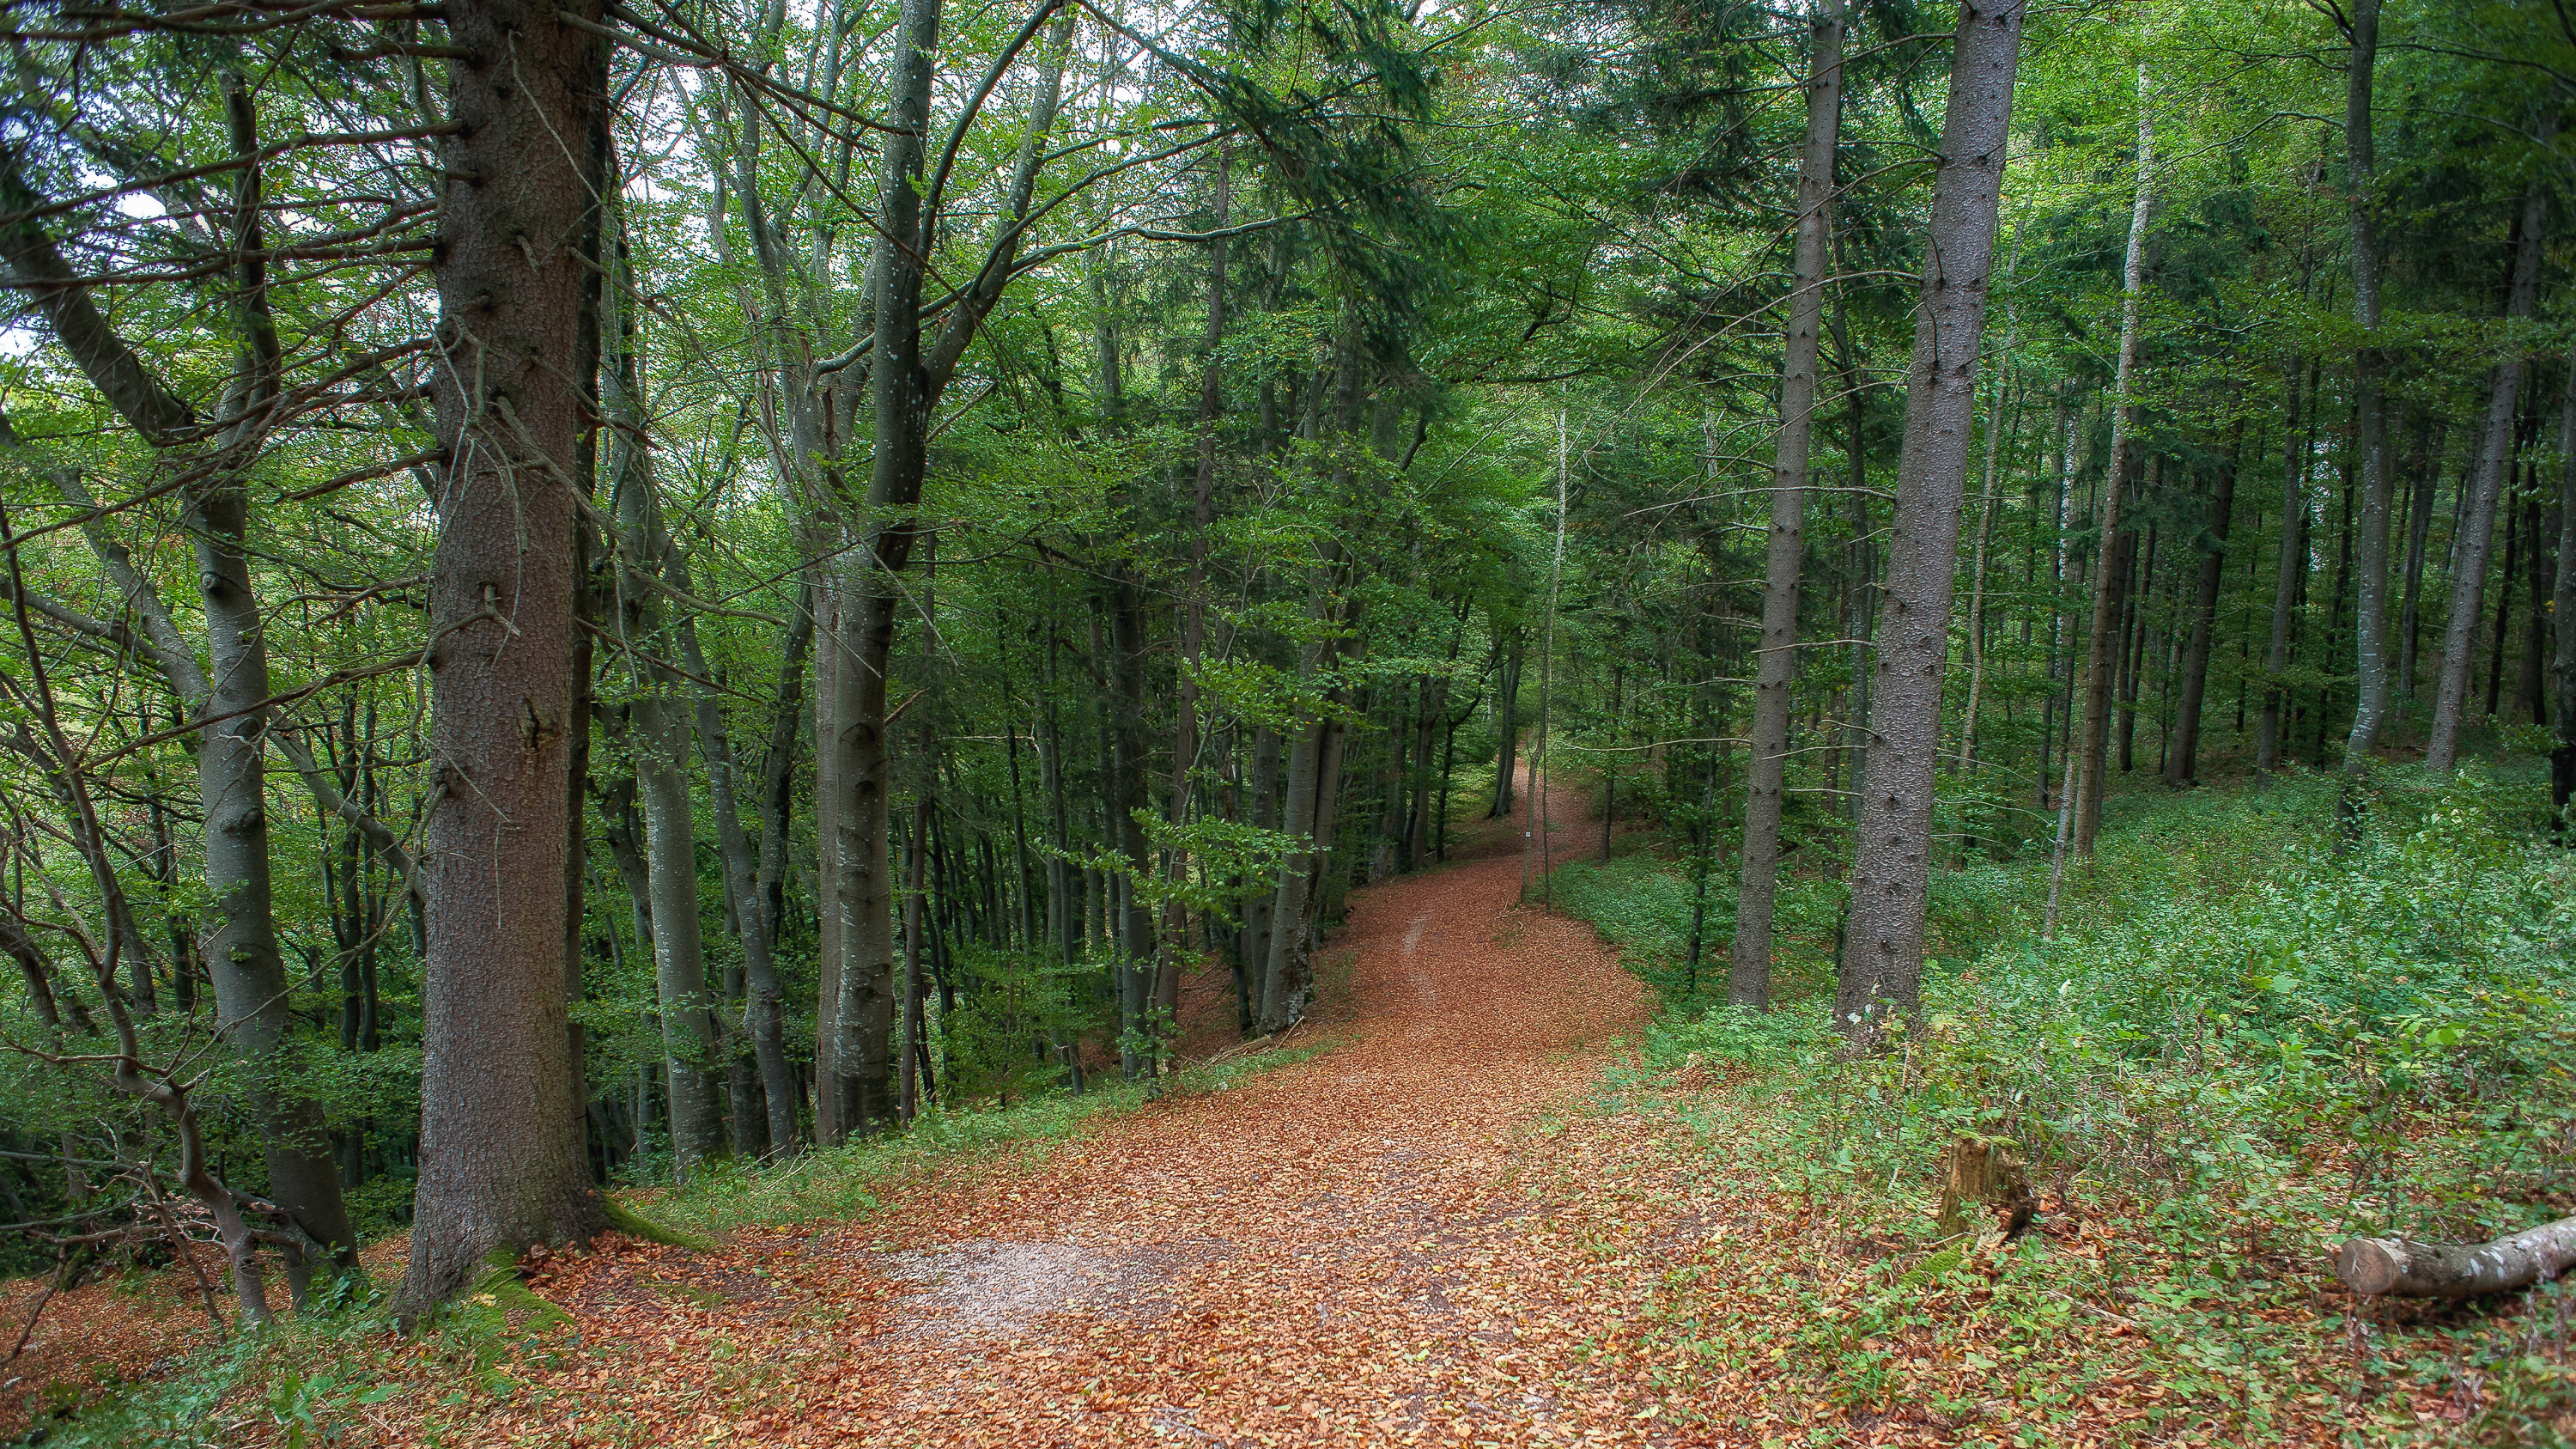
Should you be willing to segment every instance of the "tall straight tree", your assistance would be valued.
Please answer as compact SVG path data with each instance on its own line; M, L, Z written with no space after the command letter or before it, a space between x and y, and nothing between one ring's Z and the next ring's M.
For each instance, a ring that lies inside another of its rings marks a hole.
M452 65L447 111L459 127L448 148L435 275L441 308L431 386L442 451L428 655L436 772L421 861L427 904L420 1174L403 1302L415 1314L473 1280L494 1251L585 1239L599 1212L578 1123L577 1067L569 1058L564 881L573 682L575 465L587 385L558 360L576 357L585 299L583 237L594 234L602 176L593 153L560 142L590 136L606 99L606 47L594 33L601 1L459 0L447 10L450 42L477 59Z
M2508 334L2503 353L2493 368L2474 475L2454 555L2450 597L2436 702L2426 754L2427 768L2447 772L2455 767L2471 686L2472 666L2497 506L2513 461L2516 402L2523 382L2524 356L2519 335ZM2529 321L2534 312L2549 196L2544 182L2535 179L2528 187L2517 225L2517 245L2505 311L2508 326ZM2544 146L2555 133L2554 116L2545 116L2540 130Z
M975 336L1013 278L1057 110L1069 25L1060 22L1045 48L1023 138L981 263L963 282L934 332L921 294L951 169L974 108L960 114L933 170L926 142L941 33L941 0L903 0L890 72L893 90L882 149L873 285L873 451L866 501L838 609L832 734L825 750L838 814L832 906L838 958L837 992L832 1007L838 1124L844 1132L885 1124L895 1115L891 1058L895 999L886 689L898 614L905 605L899 580L921 531L915 514L926 473L932 414ZM1063 8L1047 2L1015 33L991 69L996 80Z
M2229 449L2217 473L2209 503L2188 636L2181 667L2180 696L2163 770L2164 782L2177 787L2196 783L2208 671L2227 558L2227 541L2233 514L2238 458L2244 427L2241 418L2233 430Z
M2561 410L2560 461L2560 529L2552 615L2556 623L2550 681L2553 714L2552 787L2553 819L2562 844L2567 838L2567 813L2571 796L2576 796L2576 356L2571 356Z
M2354 356L2355 448L2363 479L2355 621L2357 700L2342 767L2347 777L2365 770L2388 713L2390 678L2387 657L2388 574L2393 478L2386 455L2383 410L2383 358L2374 340L2381 327L2381 270L2376 230L2375 165L2372 111L2380 0L2352 0L2346 26L2348 57L2346 132L2354 317L2363 339Z
M2120 599L2113 589L2123 571L2115 566L2121 522L2122 500L2130 472L2136 427L2135 379L2140 314L2147 280L2148 230L2154 207L2154 119L2148 73L2143 63L2138 69L2137 169L2131 221L2124 262L2121 324L2115 367L2108 463L2102 486L2082 713L2071 848L2077 856L2089 856L2099 824L2107 763L2108 729L2118 662L2113 653L2115 611Z
M1878 1049L1892 1017L1914 1018L1919 1009L1940 719L1959 539L1976 402L1975 375L1991 278L2026 0L1965 0L1960 13L1928 230L1904 420L1871 723L1877 739L1861 809L1852 879L1850 922L1835 1002L1835 1023L1854 1053Z
M1824 0L1813 13L1806 135L1801 159L1793 286L1789 300L1779 429L1770 495L1770 524L1751 740L1736 928L1730 961L1729 1003L1756 1010L1768 1008L1776 882L1795 663L1804 508L1829 255L1843 81L1841 58L1846 28L1843 0Z

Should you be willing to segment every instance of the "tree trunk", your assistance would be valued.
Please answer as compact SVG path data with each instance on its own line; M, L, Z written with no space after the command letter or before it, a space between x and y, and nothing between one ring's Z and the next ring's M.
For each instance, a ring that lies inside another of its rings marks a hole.
M2267 776L2279 767L2287 691L2280 681L2289 666L2296 608L2307 564L2307 470L2314 447L2299 445L2299 363L2294 356L2285 368L2286 394L2283 435L2285 487L2276 581L2265 664L2266 685L2258 733L2256 770ZM2309 378L2310 408L2315 409L2316 371L2311 366Z
M2346 136L2348 151L2349 221L2354 287L2354 315L2365 342L2354 354L2357 460L2363 480L2355 624L2357 691L2355 714L2346 743L2343 770L2348 777L2365 771L2386 720L2390 690L2387 654L2387 604L2393 476L2386 457L2381 354L2370 342L2381 326L2380 264L2375 227L2375 170L2372 105L2380 0L2352 0L2349 22Z
M2351 1238L2335 1254L2335 1271L2346 1287L2363 1296L2393 1295L2457 1299L2523 1289L2558 1277L2576 1265L2576 1216L2536 1227L2481 1245L2426 1244L2399 1239Z
M1971 661L1970 681L1963 722L1958 767L1963 774L1973 768L1987 670L1985 642L1988 561L1996 510L1996 489L2006 417L2008 374L1999 376L1987 422L1983 496L1979 527L1971 571L1971 599L1966 637ZM2010 359L2014 349L2009 326L2004 355Z
M2430 526L2440 473L2440 461L2448 426L2447 419L2433 422L2429 438L2419 438L2422 448L2411 504L2407 548L2404 561L2402 605L2398 629L2399 657L2394 689L2411 702L2417 696L2422 590Z
M248 562L249 503L240 472L265 412L277 403L283 354L269 306L260 219L263 199L261 168L252 164L237 175L235 237L241 249L233 270L242 338L226 446L240 453L190 494L189 513L208 637L208 720L198 744L205 878L215 923L204 950L230 1043L250 1067L252 1106L274 1201L346 1268L356 1266L356 1241L327 1142L321 1105L295 1083L284 1050L292 1025L292 1004L273 915L262 737L270 688L264 626ZM239 74L226 72L223 87L235 154L254 158L260 151L251 100ZM300 1305L306 1269L299 1259L290 1265L290 1283Z
M1519 764L1516 715L1523 650L1523 627L1515 626L1506 650L1495 699L1498 739L1495 792L1488 818L1509 818L1513 811L1515 782Z
M745 1014L766 1108L766 1151L774 1156L794 1154L798 1140L795 1082L783 1041L784 1000L773 951L776 924L771 918L768 886L784 865L783 829L772 817L786 805L782 798L771 809L767 790L762 791L759 847L756 853L741 819L736 761L723 709L713 692L701 686L696 700L696 735L708 769L710 806L744 962ZM775 713L786 720L790 733L772 743L773 754L792 751L796 693L813 632L802 589L779 652L783 661ZM700 681L714 681L692 621L684 618L679 629L684 664ZM677 588L691 593L685 566L677 575ZM737 1129L737 1150L750 1150ZM773 762L783 772L788 762L782 758Z
M431 596L432 755L439 763L420 865L428 893L420 1173L403 1305L414 1316L474 1279L493 1252L586 1238L597 1217L576 1116L578 1074L570 1061L564 965L566 831L516 823L562 821L568 808L575 501L568 483L582 425L583 385L552 360L576 356L585 271L575 254L603 179L559 142L589 135L605 89L606 44L527 0L460 0L447 11L450 39L484 61L452 68L448 111L462 128L448 143L436 276L442 312L432 391L445 458ZM566 13L596 25L598 0L581 0Z
M2576 796L2576 357L2571 355L2561 414L2559 565L2554 583L2552 612L2557 624L2551 667L2555 734L2552 755L2553 826L2561 844L2568 842L2568 813L2571 796Z
M817 892L817 980L813 1082L814 1137L819 1144L829 1146L841 1143L846 1126L839 1111L838 1012L843 977L839 901L842 799L839 781L839 717L843 635L839 623L841 600L837 577L818 570L807 594L817 640L813 664L815 756L814 818Z
M2116 360L2110 450L2103 488L2086 671L2072 847L2078 857L2090 856L2099 824L2105 773L2115 660L2111 656L2115 573L2113 560L2120 533L2122 496L2126 489L2136 418L2134 385L2138 350L2138 326L2147 282L2147 232L2154 205L2154 134L2152 100L2145 66L2138 71L2138 143L2135 194L2125 256L2121 329Z
M674 583L674 548L662 518L650 452L642 441L645 420L635 328L625 302L623 216L619 216L614 281L603 302L602 336L612 339L605 405L615 425L610 452L611 508L619 532L617 635L629 652L625 664L639 688L628 708L633 769L645 819L644 861L675 1168L685 1179L724 1151L724 1127L719 1105L718 1035L706 979L688 762L692 748L691 713L680 695L682 679L652 659L670 648L663 589Z
M894 951L888 809L887 688L897 613L904 603L894 577L905 569L919 529L914 516L925 474L929 414L936 395L922 342L921 294L927 258L924 182L925 146L941 19L941 0L903 0L890 71L889 130L882 144L871 369L875 422L862 542L845 577L835 743L841 818L834 904L839 917L841 976L835 1010L837 1087L844 1131L881 1126L893 1118Z
M2164 777L2167 784L2179 787L2197 783L2197 759L2211 650L2227 560L2226 547L2232 519L2237 468L2244 427L2241 418L2233 429L2228 454L2219 469L2209 506L2207 542L2202 553L2173 735L2166 754Z
M1159 1061L1164 1023L1156 1019L1156 934L1152 910L1141 884L1153 880L1153 859L1142 817L1150 807L1144 680L1146 644L1137 584L1121 569L1114 572L1109 587L1108 672L1112 770L1105 784L1110 806L1111 843L1127 863L1116 933L1121 992L1132 1037L1121 1054L1130 1077L1151 1077Z
M2493 371L2474 479L2454 557L2440 675L2425 764L2436 773L2456 767L2461 732L2471 690L2471 668L2497 507L2511 463L2515 406L2522 382L2524 359L2521 342L2511 339ZM2549 190L2536 180L2527 191L2517 230L2517 250L2506 310L2508 324L2528 321L2534 314ZM2543 117L2543 142L2555 132L2554 111Z
M1927 261L1917 315L1886 583L1886 629L1879 640L1872 724L1879 741L1870 770L1852 877L1849 946L1844 955L1833 1017L1852 1051L1876 1050L1891 1016L1918 1015L1940 718L1958 541L1976 396L1975 384L2024 14L2023 0L1967 0L1962 5L1928 233Z
M1815 12L1794 260L1795 278L1786 333L1780 428L1773 469L1761 628L1750 739L1736 925L1729 961L1728 1001L1744 1009L1767 1010L1790 717L1795 674L1804 506L1815 412L1826 271L1829 265L1843 76L1844 8L1838 2Z

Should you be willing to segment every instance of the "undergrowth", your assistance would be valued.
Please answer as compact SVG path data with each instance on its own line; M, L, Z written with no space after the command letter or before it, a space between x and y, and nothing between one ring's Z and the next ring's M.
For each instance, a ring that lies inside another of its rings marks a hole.
M1936 874L1922 1031L1885 1058L1842 1064L1818 999L1753 1016L1681 996L1653 1029L1643 1072L1615 1085L1624 1106L1663 1101L1697 1128L1709 1190L1740 1205L1743 1226L1673 1273L1659 1332L1693 1373L1759 1373L1765 1391L1835 1404L1815 1442L1836 1442L1889 1415L2008 1442L2057 1442L2083 1426L2117 1444L2205 1434L2258 1442L2567 1444L2576 1427L2566 1284L2465 1306L2355 1302L2324 1266L2334 1243L2356 1234L2475 1241L2576 1212L2576 855L2547 840L2544 785L2527 774L2480 774L2437 785L2407 768L2379 779L2358 832L2343 833L2333 780L2289 779L2258 791L2196 793L2122 813L2088 866L2071 871L2058 938L2041 939L2048 860L1976 861ZM1962 1133L2007 1139L2027 1158L2041 1199L2037 1231L2008 1247L1941 1240L1931 1219L1939 1153ZM1649 979L1670 982L1678 874L1644 856L1560 873L1559 906L1590 917ZM1611 882L1661 869L1669 886Z

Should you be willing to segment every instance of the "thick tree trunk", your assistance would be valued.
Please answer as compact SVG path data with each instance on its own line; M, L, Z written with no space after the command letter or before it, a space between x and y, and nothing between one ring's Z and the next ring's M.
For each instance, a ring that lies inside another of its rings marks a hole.
M2509 341L2493 371L2474 478L2454 556L2442 662L2426 762L2428 768L2441 773L2454 769L2471 690L2471 671L2497 507L2511 464L2515 412L2525 364L2520 341ZM2505 312L2509 323L2529 321L2534 311L2548 203L2548 188L2536 180L2528 189L2518 225L2516 258ZM2544 136L2554 132L2554 123L2544 119Z
M2187 786L2197 782L2197 760L2211 651L2227 558L2226 547L2232 521L2238 459L2244 426L2241 419L2232 432L2229 452L2220 466L2209 505L2207 538L2202 550L2173 736L2166 752L2164 778L2168 785Z
M2147 280L2148 228L2154 205L2154 119L2147 73L2142 64L2138 74L2138 140L2135 191L2124 266L2122 317L2115 372L2109 456L2103 488L2083 703L2072 847L2077 857L2090 856L2099 824L2113 696L2112 617L2120 597L2113 589L2121 570L2114 567L2136 421L2135 383L2139 322Z
M655 976L670 1107L671 1139L676 1167L685 1177L724 1152L724 1123L719 1104L717 1038L707 986L698 900L692 801L686 765L692 734L683 703L659 692L633 701L630 713L637 782L645 823L645 865L652 910Z
M1804 503L1818 390L1817 375L1833 217L1834 173L1843 86L1841 57L1846 28L1841 4L1818 8L1813 23L1806 134L1801 160L1798 215L1781 400L1781 423L1772 475L1764 592L1749 751L1736 924L1729 960L1729 1004L1753 1010L1767 1009L1790 717L1795 671Z
M1879 641L1872 723L1876 736L1853 869L1849 933L1833 1017L1852 1051L1876 1050L1890 1018L1918 1014L1940 719L1958 542L1976 397L1975 374L1991 273L2025 0L1969 0L1962 4L1929 226L1887 571L1885 628Z
M586 273L576 253L602 182L559 142L588 135L605 94L605 43L528 0L461 0L447 10L450 41L483 61L453 66L448 111L462 127L449 146L436 275L442 311L432 389L447 471L441 481L429 652L436 782L421 863L428 899L420 1174L403 1304L414 1315L473 1280L494 1251L586 1238L597 1217L576 1116L578 1074L570 1061L565 974L564 816L568 807L575 503L569 481L582 424L582 384L553 360L575 356ZM597 24L598 0L578 0L566 15Z
M2356 603L2357 700L2342 767L2347 776L2365 771L2388 715L2387 605L2393 476L2386 457L2381 354L2370 342L2381 326L2380 264L2375 225L2375 170L2372 105L2380 0L2352 0L2349 19L2346 139L2348 148L2349 224L2354 286L2354 315L2365 341L2355 352L2356 454L2363 482Z

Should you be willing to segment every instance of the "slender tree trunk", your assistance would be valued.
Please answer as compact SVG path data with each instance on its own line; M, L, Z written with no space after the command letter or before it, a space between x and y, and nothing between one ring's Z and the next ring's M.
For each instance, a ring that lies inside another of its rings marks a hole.
M1275 888L1248 891L1243 907L1243 922L1239 950L1245 982L1239 1003L1240 1027L1247 1037L1255 1030L1268 965L1275 910ZM1251 812L1253 825L1262 831L1286 831L1281 815L1280 738L1277 730L1266 725L1256 727L1251 766Z
M941 0L904 0L890 70L889 132L882 142L871 371L875 420L863 548L854 551L845 590L837 745L841 810L835 907L839 915L841 974L836 1010L836 1064L844 1130L880 1127L893 1117L894 952L889 837L888 684L897 615L904 602L894 576L904 571L920 528L914 516L926 470L926 445L934 390L922 339L921 295L927 258L924 175L927 132L941 21Z
M566 471L575 464L584 388L556 360L577 355L585 271L575 254L603 179L560 142L589 135L605 90L606 44L527 0L459 0L446 12L451 43L486 60L452 68L448 112L462 128L445 146L447 174L435 271L443 316L431 388L446 465L440 496L429 651L436 784L420 866L428 897L420 1172L403 1304L413 1316L473 1280L494 1251L586 1239L597 1213L577 1123L578 1074L569 1057L563 829L513 829L513 822L561 822L568 808L574 605L574 502ZM598 0L579 0L568 13L596 25Z
M773 952L776 923L772 919L768 885L779 877L784 861L784 823L775 818L787 803L764 788L757 853L742 823L738 795L738 768L724 711L713 693L701 688L694 707L698 741L708 769L710 805L744 961L745 1015L766 1109L767 1151L786 1156L797 1150L796 1086L783 1041L784 995ZM797 691L813 632L807 594L801 589L780 650L783 666L773 715L788 725L785 733L773 733L771 766L784 774L792 748ZM684 664L699 680L714 680L691 620L683 619L679 630ZM677 578L681 592L690 592L685 567Z
M2411 502L2399 629L2399 656L2395 689L2411 702L2418 693L2418 662L2421 628L2421 602L2429 532L2440 473L2440 460L2448 426L2447 419L2431 422L2429 438L2419 438L2421 450Z
M2490 663L2484 714L2491 719L2499 717L2504 660L2509 640L2514 586L2518 572L2526 569L2521 549L2523 509L2508 495L2499 505L2508 521L2494 625L2490 631Z
M1495 709L1499 742L1494 799L1487 818L1509 818L1514 808L1514 790L1519 761L1516 716L1523 651L1524 627L1514 626L1506 649L1495 699Z
M2279 767L2287 691L2280 681L2289 666L2295 611L2307 564L2307 471L2313 447L2300 445L2300 368L2295 356L2284 369L2287 392L2284 416L2284 505L2269 640L2265 661L2266 685L2258 734L2256 770L2267 776ZM2315 370L2310 368L2309 393L2316 392Z
M208 636L208 720L198 743L205 876L214 922L205 946L219 1013L251 1075L251 1097L272 1197L303 1230L349 1268L356 1264L356 1243L327 1141L321 1105L295 1083L283 1052L292 1026L291 1001L273 914L262 736L270 687L264 626L249 566L249 502L240 471L266 412L278 402L283 353L268 305L261 222L262 168L251 164L237 175L234 235L242 251L233 269L241 343L226 446L241 453L190 493L189 512ZM246 158L260 154L252 100L239 73L226 72L223 87L234 150ZM290 1257L289 1282L300 1306L310 1265ZM129 920L117 922L122 934L140 941Z
M2474 479L2454 557L2442 662L2426 763L2432 771L2447 772L2455 768L2471 687L2470 674L2497 507L2511 462L2516 400L2521 388L2524 360L2520 341L2509 341L2492 375ZM2515 262L2506 311L2508 322L2527 322L2534 312L2549 192L2537 179L2529 187L2519 221ZM2544 138L2555 133L2554 111L2543 115Z
M2006 386L2010 375L1999 375L1987 423L1987 446L1981 514L1971 573L1971 600L1966 638L1971 660L1970 682L1964 716L1958 765L1963 773L1974 767L1979 723L1987 671L1985 643L1987 565L1996 510L1996 487L2006 416ZM2014 350L2009 330L2004 355L2009 359Z
M842 1141L846 1126L839 1111L838 1010L842 979L841 918L837 903L843 799L839 782L839 718L844 635L839 620L842 601L836 577L817 571L808 593L817 642L813 664L815 759L814 799L817 889L817 978L814 1057L814 1134L817 1142L828 1147ZM829 552L818 543L816 552Z
M2551 666L2555 742L2552 754L2552 792L2554 829L2561 844L2567 843L2569 802L2576 793L2576 355L2570 355L2561 412L2558 567L2554 583L2552 613L2557 623Z
M2372 105L2380 0L2352 0L2349 18L2346 138L2348 151L2349 217L2355 320L2365 338L2354 359L2356 415L2355 458L2363 479L2355 624L2357 695L2355 714L2345 748L2343 771L2349 777L2365 771L2388 716L2387 606L2393 475L2386 456L2381 352L2372 342L2381 326L2380 264L2375 225L2375 162ZM2345 810L2358 809L2357 801L2347 794Z
M614 624L640 688L628 708L634 773L645 821L644 866L653 924L652 942L675 1166L685 1178L724 1151L723 1119L719 1109L719 1039L706 979L688 762L692 749L692 719L675 673L648 660L670 648L663 590L673 581L673 546L662 519L649 450L639 442L646 414L640 389L635 330L623 296L625 243L618 217L617 267L602 310L617 320L602 322L603 336L617 338L605 401L616 424L609 473L619 534L618 608Z
M2148 276L2148 229L2155 201L2154 113L2147 71L2142 64L2138 73L2138 140L2136 185L2124 267L2122 319L2115 371L2110 450L2104 482L2083 702L2082 739L2078 761L2073 849L2077 856L2090 856L2101 813L2115 659L2111 655L2115 573L2113 558L2120 534L2122 497L2127 485L2136 418L2134 385L2138 350L2138 326Z
M1769 1004L1773 929L1790 717L1795 674L1799 584L1803 553L1803 514L1815 411L1826 270L1829 264L1842 89L1843 6L1818 7L1812 25L1806 140L1801 158L1799 209L1778 438L1772 477L1764 593L1748 766L1736 926L1729 961L1728 1001L1738 1007L1762 1011Z
M1907 402L1885 592L1887 619L1878 647L1873 723L1877 736L1853 869L1848 948L1844 953L1833 1018L1853 1052L1878 1049L1891 1017L1918 1015L1941 705L1979 356L2025 8L2022 0L1968 0L1962 3L1933 199Z
M2181 691L2171 742L2166 753L2164 776L2168 785L2187 786L2197 782L2197 760L2209 664L2227 558L2226 546L2232 520L2237 469L2244 428L2241 418L2232 430L2229 451L2219 469L2209 506L2207 540L2202 553L2188 641L2182 667Z

